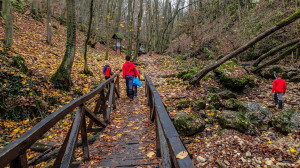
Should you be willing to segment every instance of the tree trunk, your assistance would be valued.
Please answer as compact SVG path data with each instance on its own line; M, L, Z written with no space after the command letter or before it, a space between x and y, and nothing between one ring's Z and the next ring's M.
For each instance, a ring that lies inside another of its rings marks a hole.
M127 44L128 42L127 49L127 55L131 56L132 48L132 25L131 20L132 10L133 0L128 0L128 7L127 22L128 38Z
M217 61L209 65L205 68L199 73L190 80L190 84L196 85L206 74L212 70L213 70L221 65L227 61L231 59L249 48L266 37L285 26L286 26L298 19L300 16L300 9L295 12L295 13L291 15L287 18L283 20L275 26L266 31L250 41L246 44L237 49L236 50Z
M117 13L115 19L115 23L113 31L114 34L119 32L120 21L121 17L123 2L123 0L118 0L118 4Z
M71 74L72 67L74 59L76 46L76 28L75 7L75 0L68 0L66 1L67 13L67 33L66 50L61 64L57 71L53 74L51 78L51 82L58 88L66 90L69 90L71 85L72 85Z
M87 37L85 42L84 55L84 69L83 73L89 75L87 74L92 74L92 73L89 69L87 63L87 47L90 37L91 28L93 15L93 4L94 0L91 0L90 5L90 12L89 25L87 33Z
M11 47L13 43L13 18L12 13L10 0L4 0L4 4L5 4L4 8L5 18L5 30L4 41L4 45L3 47L5 50Z
M256 73L263 68L276 62L277 62L282 59L286 56L290 54L298 48L299 48L299 43L297 43L286 51L282 53L282 54L275 58L269 61L264 64L257 67L252 70L251 71L251 72Z
M47 0L47 42L50 46L51 44L51 40L52 36L51 29L51 0Z
M138 16L138 21L137 30L136 39L135 54L133 60L133 61L137 60L139 48L140 46L139 42L140 44L139 39L140 38L139 35L140 37L141 23L143 15L143 0L140 0L140 10Z
M270 56L283 49L290 46L295 44L299 42L300 40L299 38L295 39L294 39L285 43L274 48L269 51L258 58L253 64L254 67L257 67L261 61Z
M4 0L0 0L0 11L2 14L2 1Z
M110 37L111 39L109 31L110 27L110 20L111 16L110 11L110 2L112 1L108 0L107 3L107 5L106 12L107 10L106 15L106 36L107 34L106 39L106 49L105 60L108 60L108 55L110 43Z

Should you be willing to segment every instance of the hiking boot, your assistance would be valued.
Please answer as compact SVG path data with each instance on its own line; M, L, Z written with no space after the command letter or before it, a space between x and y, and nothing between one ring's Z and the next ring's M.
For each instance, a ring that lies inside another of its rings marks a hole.
M279 104L278 108L281 109L283 109L283 104L282 100L279 100Z

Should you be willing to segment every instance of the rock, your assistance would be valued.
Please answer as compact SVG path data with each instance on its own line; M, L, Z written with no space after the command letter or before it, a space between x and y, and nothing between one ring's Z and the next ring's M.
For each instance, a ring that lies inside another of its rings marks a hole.
M198 117L194 115L187 113L182 113L177 116L174 121L174 125L180 135L190 136L195 134L196 133L203 131L205 128L205 124L206 123L202 122L201 118Z
M231 90L226 90L221 92L220 91L219 95L222 99L226 99L235 98L236 99L237 98L237 94L230 91Z
M245 117L249 119L251 122L253 124L257 126L268 125L269 119L272 115L271 111L268 108L268 107L264 105L259 103L249 102L244 102L243 105L246 108L242 108L238 109L242 112L245 112Z
M273 161L271 160L267 160L266 159L265 164L269 166L273 165Z
M230 165L230 162L226 160L224 160L224 162L226 165Z
M296 130L300 129L300 111L296 111L295 109L284 109L286 110L282 110L278 116L274 117L272 121L272 125L274 126L276 130L284 134L287 134L291 132L291 130Z
M203 162L201 163L206 162L206 159L203 157L199 156L195 159L199 162Z
M213 93L210 93L212 94L208 94L206 97L206 99L210 104L210 105L214 106L217 110L218 109L223 106L223 105L220 100L220 98L217 94Z
M285 78L286 76L286 74L288 71L286 68L281 66L276 65L274 66L269 66L269 67L262 70L261 69L260 75L265 78L269 79L270 78L274 79L274 73L276 74L281 73Z
M242 157L240 158L244 164L245 163L248 161Z
M195 111L200 111L201 109L205 109L206 105L205 101L200 99L199 101L199 99L197 100L193 103L193 109L197 110Z
M27 66L26 62L24 58L18 55L17 55L13 57L13 61L12 66L14 66L18 68L19 70L25 74L28 74L29 72L29 70Z
M246 156L247 158L251 157L251 152L249 151L246 152Z
M230 98L230 99L226 101L224 105L226 109L234 110L238 110L239 108L243 106L243 105L239 100L232 98Z
M223 164L221 160L217 159L216 162L217 165L221 168L227 168L227 167L224 163Z

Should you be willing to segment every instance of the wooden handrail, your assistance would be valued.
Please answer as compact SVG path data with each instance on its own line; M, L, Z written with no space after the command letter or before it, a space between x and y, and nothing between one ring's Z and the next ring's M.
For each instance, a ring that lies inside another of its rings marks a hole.
M155 120L156 128L156 146L157 156L162 157L161 163L162 167L193 168L194 166L191 159L188 154L185 158L180 159L176 157L179 153L184 152L188 153L185 147L181 141L180 137L171 120L167 112L158 92L152 82L148 75L145 72L145 92L148 99L148 104L150 107L150 117L151 121Z
M84 107L84 103L85 103L97 95L101 92L105 93L104 92L104 88L108 85L114 85L111 87L112 91L107 93L109 95L109 99L113 100L115 93L119 95L119 88L115 89L114 84L115 82L118 87L119 85L119 74L117 73L107 80L99 85L97 88L86 94L72 101L53 113L38 123L32 128L28 131L12 142L0 150L0 167L4 167L10 163L11 167L27 167L26 150L29 148L39 139L51 128L59 121L64 118L67 114L71 112L78 106L78 111L76 115L75 119L70 130L72 129L70 138L67 138L70 136L66 136L67 141L70 141L66 144L69 146L74 147L74 139L76 146L77 140L78 132L84 130L79 128L86 125L81 122L85 121L84 117L86 116L92 119L91 120L90 125L94 120L96 124L102 126L106 126L106 124L100 120L95 117L98 112L98 108L106 110L106 108L100 106L102 105L106 105L106 99L98 100L96 107L93 113ZM107 115L106 111L102 111L103 115ZM76 131L74 131L72 127L76 127ZM78 119L79 113L81 117ZM79 125L77 124L79 119ZM110 114L109 110L108 114ZM114 103L114 101L111 102ZM76 135L76 137L73 136Z

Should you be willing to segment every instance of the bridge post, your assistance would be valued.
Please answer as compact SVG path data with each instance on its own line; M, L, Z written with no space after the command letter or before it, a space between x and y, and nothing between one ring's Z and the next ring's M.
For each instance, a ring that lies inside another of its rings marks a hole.
M26 150L25 152L21 154L10 163L10 167L13 168L28 168L27 158L26 155Z

